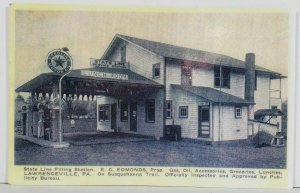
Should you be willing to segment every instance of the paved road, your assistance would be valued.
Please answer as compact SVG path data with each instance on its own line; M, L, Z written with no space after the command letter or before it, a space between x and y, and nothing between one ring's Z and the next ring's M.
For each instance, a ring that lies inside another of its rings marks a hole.
M286 168L286 148L279 148L269 147L255 148L254 146L242 144L240 145L233 145L215 146L199 144L192 141L182 141L178 142L168 141L155 141L129 142L110 144L99 144L84 146L71 146L65 149L60 149L44 148L20 139L16 139L15 148L15 163L19 165L86 165L103 166L107 165L116 166L177 166L200 167L227 167L250 168Z

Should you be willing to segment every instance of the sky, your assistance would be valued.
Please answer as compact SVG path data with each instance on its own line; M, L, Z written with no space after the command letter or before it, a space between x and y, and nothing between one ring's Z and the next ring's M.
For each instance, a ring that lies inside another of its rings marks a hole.
M17 10L15 17L15 61L16 67L15 76L16 88L35 77L41 73L50 71L45 63L45 59L49 51L67 46L73 59L75 69L89 67L90 58L100 58L116 33L191 48L223 54L239 59L244 60L246 53L253 52L256 56L256 65L261 66L288 76L290 30L288 13L269 11L265 12L259 11L228 11L212 10L208 11L198 10L187 11L171 10L152 10L142 11L137 8L133 9L119 10L109 9L96 11L78 10L64 11L50 10ZM287 97L287 79L283 83L283 97Z

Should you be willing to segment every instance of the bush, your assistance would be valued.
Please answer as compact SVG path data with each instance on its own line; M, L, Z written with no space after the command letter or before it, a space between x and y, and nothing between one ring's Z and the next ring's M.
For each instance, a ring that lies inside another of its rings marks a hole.
M252 139L252 143L256 145L260 145L264 146L266 145L270 145L271 141L273 137L272 135L264 131L259 131L258 133L254 135Z

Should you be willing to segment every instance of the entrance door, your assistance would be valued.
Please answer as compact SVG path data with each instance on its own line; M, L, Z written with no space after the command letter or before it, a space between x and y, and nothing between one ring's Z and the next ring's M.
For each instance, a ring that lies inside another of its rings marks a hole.
M28 114L24 113L22 115L22 134L25 135L26 135L26 126L27 128L26 124L27 120L27 115Z
M130 103L130 131L137 131L137 103L133 102L134 103Z
M115 103L113 104L111 104L111 128L112 130L117 131L117 122L116 124L117 118L116 119L117 111L117 104Z
M205 106L199 106L198 109L198 135L199 137L208 138L210 137L210 116L209 105Z

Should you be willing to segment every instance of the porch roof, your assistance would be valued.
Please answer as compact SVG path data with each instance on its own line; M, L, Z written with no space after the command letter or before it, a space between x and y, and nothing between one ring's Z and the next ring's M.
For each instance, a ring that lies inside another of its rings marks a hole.
M97 83L105 83L111 85L125 86L146 87L161 87L164 85L159 84L128 69L96 67L95 67L93 68L80 69L72 70L68 75L67 74L63 80L82 81L92 82ZM62 75L51 72L49 73L43 73L22 85L15 90L17 92L31 92L38 88L53 84L53 82L57 82Z
M251 105L256 103L251 102L236 96L220 91L219 90L208 87L194 86L178 85L172 84L171 86L174 88L180 89L187 92L194 94L203 98L214 103L219 103L229 105Z

